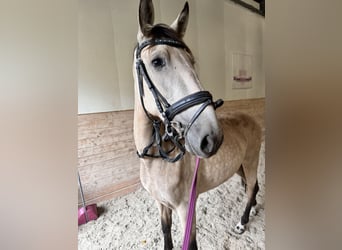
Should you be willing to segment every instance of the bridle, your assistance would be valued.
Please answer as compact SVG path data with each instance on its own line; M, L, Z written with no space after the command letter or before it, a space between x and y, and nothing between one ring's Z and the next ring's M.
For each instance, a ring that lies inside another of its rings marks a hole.
M146 146L141 153L137 152L138 156L141 158L148 157L161 158L169 162L175 162L181 159L186 152L185 147L182 143L181 140L186 137L190 128L202 112L208 105L212 105L215 109L222 105L223 101L220 99L214 102L213 102L211 94L207 91L199 91L184 97L171 105L155 86L147 73L145 65L141 57L142 50L148 46L162 45L166 45L179 48L186 48L186 46L180 41L168 39L152 39L144 42L137 46L136 51L136 68L141 104L146 115L152 123L153 127L153 130L151 143ZM163 118L163 122L165 127L165 132L163 136L161 134L161 122L159 119L155 119L147 110L144 103L144 89L143 82L144 78L149 89L153 96L156 105ZM189 123L185 126L182 124L172 120L176 115L198 104L202 104L193 116ZM163 141L171 141L174 146L169 150L164 150L162 146ZM157 147L159 154L156 155L148 153L151 147ZM177 147L180 151L175 157L171 157L170 155Z

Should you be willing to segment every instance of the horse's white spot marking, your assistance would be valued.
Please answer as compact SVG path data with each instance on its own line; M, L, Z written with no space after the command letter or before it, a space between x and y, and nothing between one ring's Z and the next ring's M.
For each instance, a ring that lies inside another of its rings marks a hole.
M256 216L257 214L257 210L255 206L254 205L251 209L250 214L252 216Z
M235 232L239 234L240 234L244 233L245 229L245 225L242 225L240 221L235 227Z

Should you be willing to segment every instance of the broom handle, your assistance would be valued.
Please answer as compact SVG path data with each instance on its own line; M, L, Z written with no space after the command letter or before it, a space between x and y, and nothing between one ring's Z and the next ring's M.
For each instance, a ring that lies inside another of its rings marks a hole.
M81 194L82 204L83 202L83 207L85 210L85 214L86 222L90 221L89 220L88 218L86 206L84 196L83 189L81 183L79 172L77 170L78 178L78 182Z

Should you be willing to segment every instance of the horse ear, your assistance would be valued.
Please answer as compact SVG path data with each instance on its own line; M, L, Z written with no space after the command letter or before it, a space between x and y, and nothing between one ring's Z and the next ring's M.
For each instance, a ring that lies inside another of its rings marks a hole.
M139 40L139 36L148 36L149 31L151 28L153 24L154 20L154 9L153 5L152 0L140 0L139 9L139 29L138 38Z
M183 9L176 19L171 25L170 27L174 29L179 35L182 39L184 37L186 30L188 22L189 14L189 7L188 2L186 2L183 8Z

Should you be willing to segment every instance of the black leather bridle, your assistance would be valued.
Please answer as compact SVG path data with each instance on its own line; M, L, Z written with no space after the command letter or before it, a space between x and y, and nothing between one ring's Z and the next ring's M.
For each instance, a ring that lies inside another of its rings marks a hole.
M161 158L169 162L175 162L181 159L185 153L185 147L181 142L182 138L186 137L187 133L192 125L202 112L208 105L212 105L215 109L222 105L223 101L220 99L214 102L213 102L211 94L207 91L200 91L189 95L179 100L171 105L155 86L147 73L145 65L141 57L141 53L144 48L148 46L162 45L166 45L179 48L185 48L184 42L168 39L150 39L137 46L136 51L136 67L141 104L147 116L151 121L153 126L153 130L151 143L146 146L141 153L137 152L137 153L140 158L149 157ZM155 119L146 109L144 102L144 93L143 78L145 81L154 98L157 107L163 118L163 122L165 127L165 132L163 136L161 134L161 122L159 119ZM198 104L202 104L193 116L189 123L185 126L178 122L173 121L174 117L185 110ZM163 141L171 141L174 146L170 150L165 151L162 146ZM153 147L157 147L159 154L157 155L151 154L147 152ZM170 155L177 147L180 151L175 157L171 157Z

